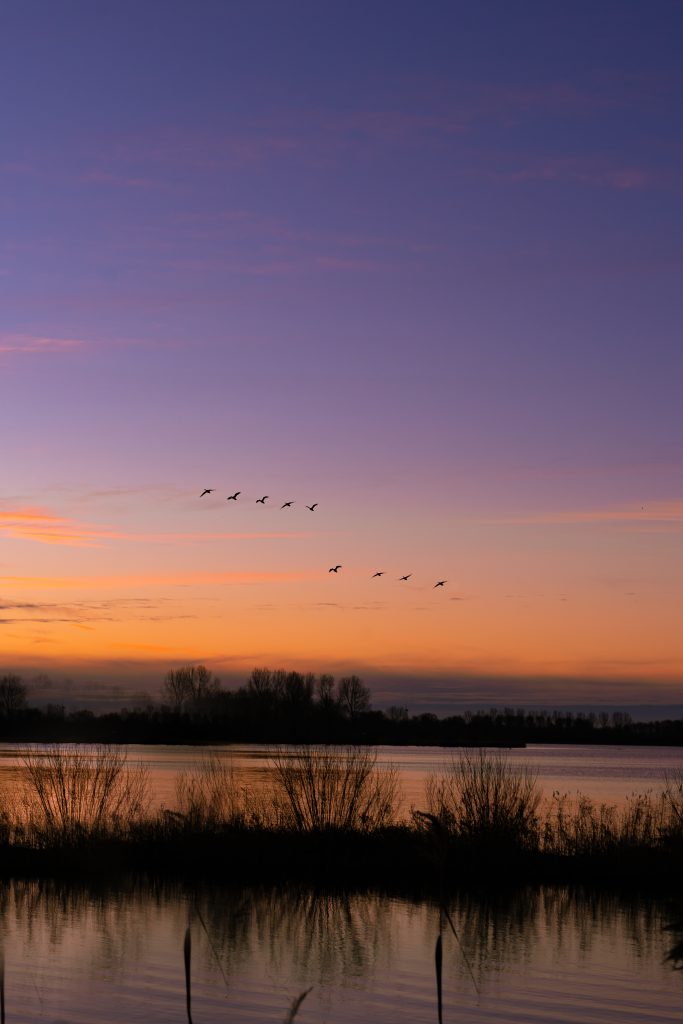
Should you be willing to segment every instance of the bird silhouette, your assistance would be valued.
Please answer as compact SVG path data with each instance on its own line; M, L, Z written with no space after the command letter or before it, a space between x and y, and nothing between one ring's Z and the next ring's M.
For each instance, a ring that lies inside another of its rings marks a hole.
M334 566L336 567L332 567L327 571L337 573L340 568L343 566L339 565Z
M236 501L238 497L241 493L241 491L237 491L232 495L226 498L226 500L234 500Z
M318 504L317 502L315 504L314 502L311 506L307 506L305 507L311 511L315 511L316 508Z
M403 575L405 576L400 577L400 581L406 581L412 576L412 572L411 574Z
M281 507L281 509L288 508L286 507L290 507L293 505L294 501L286 501Z
M379 571L374 574L373 574L372 578L379 577L380 577L385 574L383 573L385 572Z
M434 588L439 587L443 587L444 585L447 581L445 580L443 580L436 583L435 582Z
M200 497L202 497L207 494L211 494L216 489L212 488L205 488L200 495Z
M256 499L256 503L260 503L265 504L266 499L270 496L266 495L259 499Z

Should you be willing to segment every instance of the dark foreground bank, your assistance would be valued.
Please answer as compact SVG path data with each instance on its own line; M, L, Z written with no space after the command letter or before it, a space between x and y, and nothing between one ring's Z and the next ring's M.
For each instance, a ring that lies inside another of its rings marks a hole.
M629 846L585 854L559 854L548 851L516 848L491 838L475 842L444 841L418 829L400 825L371 833L336 830L303 833L229 828L217 835L164 833L163 828L153 826L125 837L92 837L80 843L39 848L16 844L0 848L0 871L3 878L119 879L132 873L187 882L201 880L219 884L298 884L346 889L364 889L437 899L452 891L465 889L488 890L513 885L544 883L593 885L670 895L681 893L682 883L680 868L683 847L680 843L656 848Z

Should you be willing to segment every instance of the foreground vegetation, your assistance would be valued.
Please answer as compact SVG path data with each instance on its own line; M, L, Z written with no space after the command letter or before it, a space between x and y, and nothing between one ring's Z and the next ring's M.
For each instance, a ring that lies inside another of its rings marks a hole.
M594 804L587 798L556 794L542 800L537 781L527 770L513 767L503 754L464 750L445 771L428 778L423 806L399 816L400 792L397 771L377 767L374 753L366 749L301 747L273 755L268 788L249 789L236 777L229 763L210 756L196 769L177 776L174 806L152 811L146 768L129 764L123 750L105 747L80 748L57 746L46 749L27 748L22 755L22 769L0 797L0 873L48 875L65 871L115 873L134 868L167 875L199 874L229 881L297 881L341 885L378 885L400 891L441 892L449 888L499 881L593 881L679 887L683 842L683 775L668 779L660 793L635 794L621 807Z
M245 684L233 690L225 690L209 670L201 665L189 665L168 672L162 684L162 700L98 715L87 709L68 712L63 705L49 704L46 708L30 707L30 688L15 674L0 675L0 740L24 742L181 743L221 742L432 745L455 746L522 746L527 743L634 744L683 745L683 720L634 722L626 711L592 713L495 708L439 718L430 712L411 716L405 706L394 706L385 711L373 709L370 690L355 674L336 680L329 674L318 675L263 668L254 669Z

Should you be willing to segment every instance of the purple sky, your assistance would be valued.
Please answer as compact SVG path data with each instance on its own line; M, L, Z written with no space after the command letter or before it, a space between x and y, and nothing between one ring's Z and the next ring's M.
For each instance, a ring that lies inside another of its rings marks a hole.
M0 485L0 643L5 667L154 689L167 666L198 659L235 678L254 664L351 669L381 682L383 701L445 708L484 677L486 700L571 702L579 679L582 701L669 702L680 698L683 500L681 144L683 9L677 2L520 3L92 2L8 0L0 15L0 425L4 441ZM263 493L298 502L288 523L253 500ZM391 587L369 593L368 573L384 567ZM348 573L332 583L326 567L340 561ZM223 498L239 488L243 505L228 509ZM408 600L395 577L413 571ZM204 486L218 491L196 505Z

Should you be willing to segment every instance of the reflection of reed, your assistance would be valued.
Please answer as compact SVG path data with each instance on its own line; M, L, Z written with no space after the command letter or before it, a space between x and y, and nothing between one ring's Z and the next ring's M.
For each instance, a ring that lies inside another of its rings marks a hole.
M425 974L432 971L437 906L417 901L396 900L372 894L317 892L302 888L227 889L166 884L154 885L129 880L121 889L30 881L12 882L0 887L0 947L6 931L13 936L15 952L28 962L32 951L46 945L57 956L75 933L88 938L81 948L93 973L104 967L111 980L124 978L129 962L145 960L151 935L164 933L180 958L189 905L199 911L192 924L192 972L208 971L217 986L238 994L247 968L260 962L260 971L303 989L312 984L319 990L346 985L349 979L381 978L408 949L425 965ZM586 963L605 945L654 962L661 961L662 904L658 901L563 886L524 888L509 892L457 895L448 906L478 986L484 992L492 973L508 973L540 959L564 965L568 950ZM444 985L457 973L463 991L472 991L465 964L451 933L443 931L443 967ZM671 950L672 963L682 959L682 942Z
M146 936L150 929L152 917L160 910L152 889L139 883L126 885L124 894L107 887L70 885L49 880L16 880L1 887L0 935L6 931L8 924L12 921L28 953L44 939L55 954L63 947L70 934L87 934L93 938L87 945L93 967L101 967L114 977L122 977L127 962L144 954Z
M672 966L674 970L683 970L683 917L681 914L683 908L679 905L676 911L676 920L666 925L665 930L671 932L675 938L673 945L668 949L666 959Z
M564 886L552 887L525 887L511 892L500 891L478 896L463 894L455 902L451 911L465 951L479 981L492 971L509 971L511 966L532 962L542 949L549 952L557 963L561 962L564 950L574 945L587 962L593 955L596 937L607 938L616 948L624 942L641 957L657 958L662 924L662 906L660 902L606 891L594 891Z
M287 888L225 894L205 893L197 899L212 944L219 953L222 964L231 975L257 946L267 954L271 969L277 973L294 969L297 977L315 984L337 984L344 977L364 975L373 970L380 949L383 957L390 955L393 946L392 921L395 905L388 898L357 895L331 895L298 888Z

